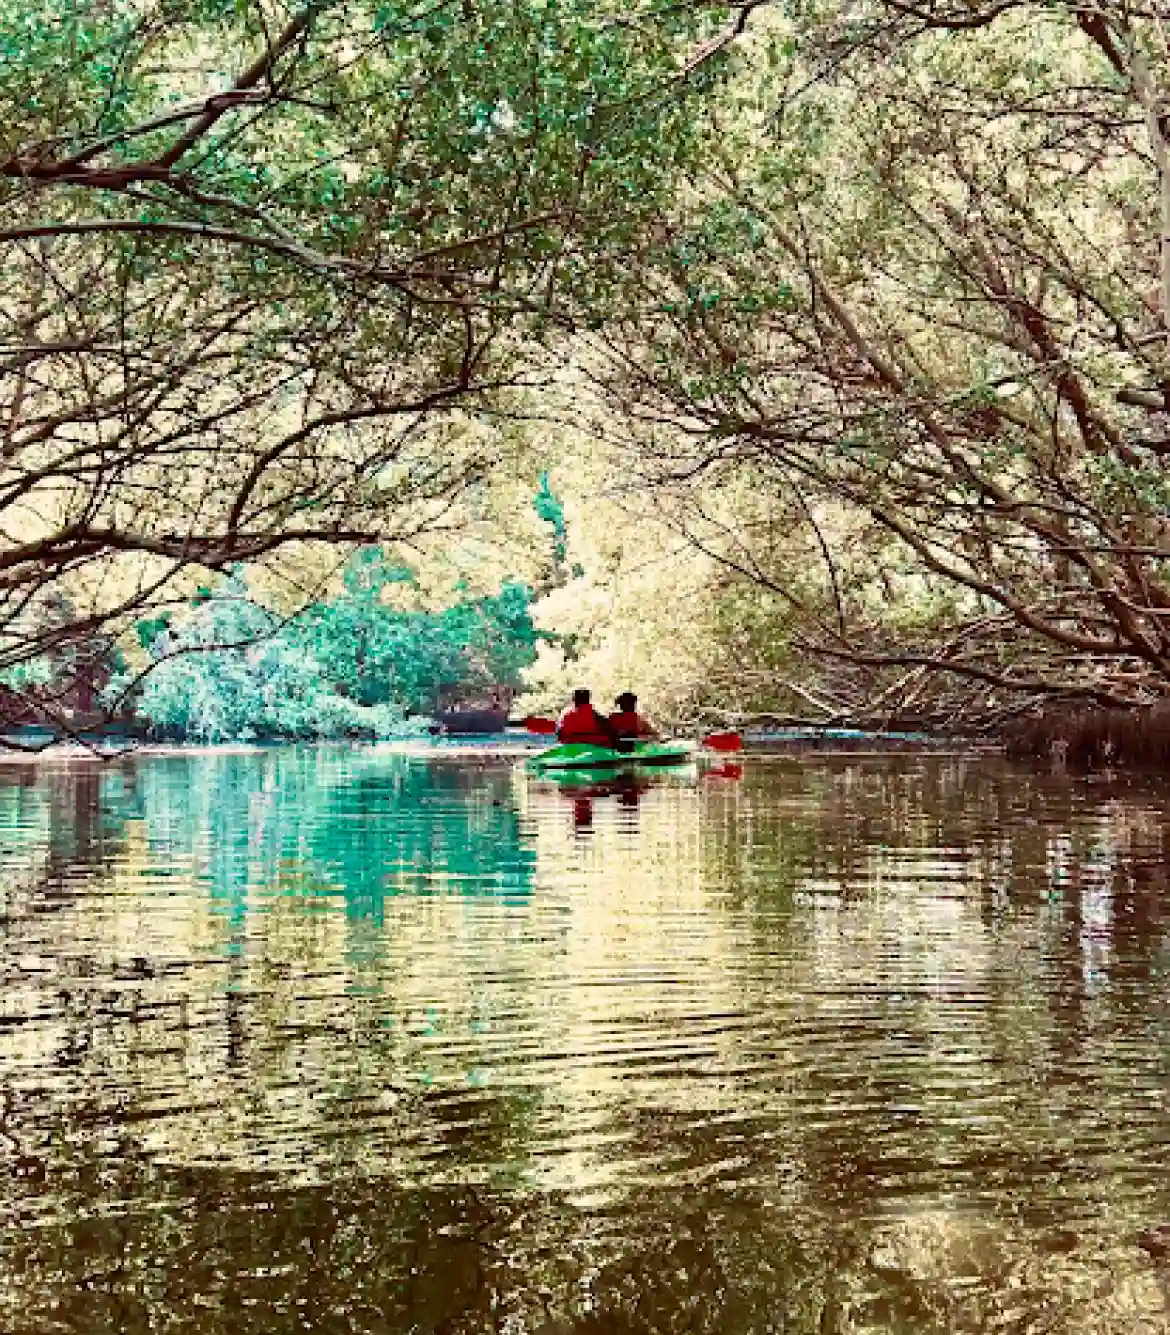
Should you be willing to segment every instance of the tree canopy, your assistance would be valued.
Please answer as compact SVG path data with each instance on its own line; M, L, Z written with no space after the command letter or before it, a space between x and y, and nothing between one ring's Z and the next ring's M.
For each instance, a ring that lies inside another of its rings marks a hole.
M1170 585L1167 581L1170 246L1170 173L1166 145L1167 36L1156 14L1124 5L878 3L760 8L719 114L723 128L694 187L662 216L662 243L640 268L640 297L594 338L591 371L626 432L627 465L654 485L670 524L722 570L770 595L762 650L778 636L831 686L825 715L922 709L938 718L995 718L1038 699L1075 696L1112 704L1145 704L1165 694L1170 677Z
M539 351L550 329L597 317L623 278L623 256L664 198L695 134L686 104L718 42L718 11L621 13L593 0L486 5L470 1L313 0L292 9L271 0L125 0L98 5L0 2L0 437L0 672L16 691L28 663L114 633L145 609L185 595L192 579L303 544L409 540L450 523L461 497L510 455L509 424L525 413L523 391L543 374Z
M651 680L663 703L991 724L1044 699L1142 706L1165 696L1170 673L1166 452L1170 451L1170 54L1159 14L1129 5L947 0L623 7L587 0L497 5L320 0L292 10L267 1L2 7L2 51L0 375L0 669L9 691L47 708L44 655L77 671L129 625L238 563L277 562L303 606L322 597L310 549L376 541L396 549L460 527L500 476L554 477L553 544L537 614L562 655L533 678L551 690L587 668Z

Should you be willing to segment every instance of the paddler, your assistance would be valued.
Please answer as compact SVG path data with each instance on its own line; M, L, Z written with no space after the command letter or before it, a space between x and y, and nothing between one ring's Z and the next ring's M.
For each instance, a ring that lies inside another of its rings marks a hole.
M563 743L577 743L610 747L618 740L618 735L606 719L595 710L591 703L591 692L583 688L573 691L573 705L564 711L557 722L557 737Z
M631 692L624 692L616 698L617 711L609 716L608 723L618 737L625 739L635 739L657 737L656 731L646 718L640 715L637 710L637 696Z

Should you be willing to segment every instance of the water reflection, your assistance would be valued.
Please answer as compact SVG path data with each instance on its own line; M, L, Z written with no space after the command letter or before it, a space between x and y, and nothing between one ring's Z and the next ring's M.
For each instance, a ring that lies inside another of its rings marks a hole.
M1089 782L955 759L746 763L741 775L570 791L531 780L502 760L420 763L382 752L321 750L0 769L0 1085L0 1327L6 1331L684 1331L1126 1331L1167 1329L1165 1267L1170 1250L1165 799L1154 784Z
M591 836L594 830L595 806L598 800L613 799L617 809L622 813L621 828L632 832L638 830L638 813L643 796L655 788L667 785L694 784L698 772L691 766L679 771L616 771L591 774L584 772L553 778L547 777L529 780L532 790L546 801L554 802L558 796L571 812L573 832L579 837Z
M81 763L57 768L10 765L0 775L0 834L4 871L12 873L26 850L42 863L42 887L62 876L77 876L115 858L131 874L194 877L203 882L233 928L243 924L251 894L270 892L290 874L304 885L342 896L349 916L380 918L385 897L403 889L416 892L443 885L474 892L527 893L535 867L510 802L510 773L502 768L447 761L418 766L378 752L321 748L232 754L169 755L105 766Z

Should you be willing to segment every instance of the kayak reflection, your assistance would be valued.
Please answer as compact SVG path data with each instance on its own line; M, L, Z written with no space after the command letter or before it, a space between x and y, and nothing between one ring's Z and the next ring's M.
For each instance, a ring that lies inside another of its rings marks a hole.
M574 833L579 836L588 836L594 832L594 800L613 797L624 818L621 824L636 828L638 809L642 795L654 786L652 780L643 775L634 773L617 773L603 781L598 781L596 774L592 775L589 782L578 785L557 784L564 796L571 802Z
M699 774L697 765L672 767L669 771L628 768L565 770L540 774L533 784L538 791L556 791L570 805L574 834L584 837L594 834L595 802L613 799L619 814L619 824L628 829L637 829L639 807L643 796L654 788L679 785L680 781L686 786L696 786Z
M556 789L572 800L602 798L616 796L626 805L637 805L639 795L646 792L656 784L653 777L637 772L616 770L600 772L594 771L559 772L554 781L542 786Z

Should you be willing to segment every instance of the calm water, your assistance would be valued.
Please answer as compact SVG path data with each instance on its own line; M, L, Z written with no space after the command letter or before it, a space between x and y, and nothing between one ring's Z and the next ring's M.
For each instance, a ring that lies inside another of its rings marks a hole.
M312 750L0 767L0 1325L4 1335L111 1332L435 1332L710 1332L852 1333L1170 1331L1170 1050L1169 793L1154 781L1094 782L953 759L748 761L743 776L665 781L647 791L581 796L525 779L506 759L417 761L380 751Z

